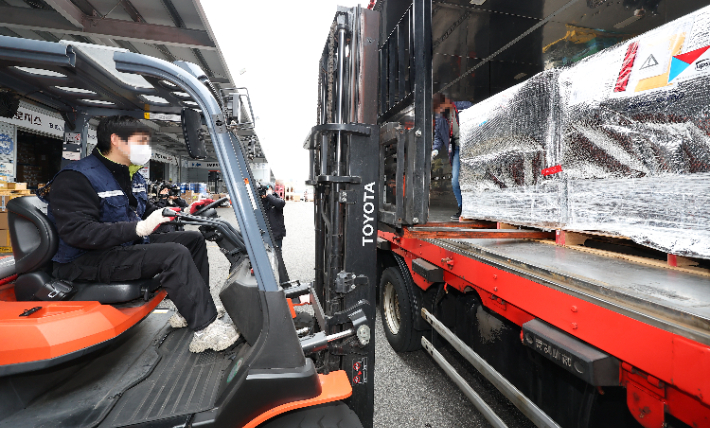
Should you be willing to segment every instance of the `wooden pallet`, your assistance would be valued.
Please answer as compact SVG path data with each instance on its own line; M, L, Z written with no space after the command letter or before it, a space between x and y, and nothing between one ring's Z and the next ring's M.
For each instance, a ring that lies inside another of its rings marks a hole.
M666 261L662 260L614 251L604 250L585 246L586 241L602 238L608 238L622 242L628 243L630 247L642 248L657 251L634 242L629 238L623 236L601 233L590 231L574 231L556 230L556 241L545 241L545 243L551 244L606 257L627 260L647 265L710 277L710 269L697 266L701 263L697 260L671 254L666 254Z
M643 246L624 236L594 231L572 231L557 229L554 233L554 240L532 235L524 239L536 239L545 244L561 246L579 251L611 258L626 260L651 266L660 267L676 271L695 274L710 277L710 269L700 266L700 260L680 256L672 254L665 254L665 260L631 254L619 251L592 248L584 245L588 240L597 241L601 240L614 241L627 246L631 249L642 249L662 254L661 252L649 247ZM501 222L497 222L497 229L512 229L532 231L542 231L542 229ZM466 227L465 223L476 224L491 224L489 222L470 219L466 219L466 223L460 222L447 227Z
M404 238L419 239L550 239L554 237L554 233L537 230L509 229L505 230L497 229L469 228L465 226L457 227L429 227L428 225L423 227L412 227L404 229Z

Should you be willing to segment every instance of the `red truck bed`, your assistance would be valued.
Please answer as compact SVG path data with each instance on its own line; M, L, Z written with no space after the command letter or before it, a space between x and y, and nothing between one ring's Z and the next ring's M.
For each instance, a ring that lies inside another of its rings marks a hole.
M619 384L626 387L630 412L645 427L663 423L665 414L670 414L691 426L710 426L710 275L640 263L555 245L553 241L511 239L510 231L500 230L503 239L465 239L475 231L475 223L470 223L459 237L431 238L432 233L444 230L441 224L404 229L401 235L380 231L380 237L388 241L392 252L404 257L415 285L425 290L433 285L413 269L412 262L420 258L442 269L445 287L454 288L463 293L477 292L486 308L519 326L534 319L538 319L620 360Z

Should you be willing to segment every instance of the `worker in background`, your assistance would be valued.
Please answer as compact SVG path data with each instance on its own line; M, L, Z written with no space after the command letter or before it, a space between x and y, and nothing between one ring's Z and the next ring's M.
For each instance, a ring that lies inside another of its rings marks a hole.
M180 191L177 185L173 184L171 180L171 182L163 184L160 189L157 200L155 204L157 208L170 208L180 211L188 207L188 203L180 197ZM184 231L184 226L171 223L165 223L160 225L154 233L166 233L180 231Z
M53 258L53 273L55 277L70 281L118 282L157 277L179 311L169 321L174 328L188 327L195 332L189 348L191 352L201 352L208 349L223 350L235 343L239 335L234 326L219 319L217 310L209 290L209 266L205 241L201 233L194 231L153 234L156 228L172 218L163 216L163 209L155 206L148 200L145 181L138 171L151 158L150 129L138 120L128 116L115 116L102 119L97 131L98 144L91 155L71 164L59 172L47 186L49 190L40 196L49 202L48 215L56 226L60 239L58 250Z
M288 273L286 269L282 254L282 245L283 239L286 235L286 230L284 220L283 209L286 203L279 195L274 192L274 186L270 184L260 186L260 192L264 209L272 232L274 247L277 258L278 266L278 282L281 283L290 281Z
M459 157L460 153L459 138L459 112L471 107L473 103L466 101L452 101L446 97L443 93L436 93L433 97L433 110L435 115L434 136L432 155L432 160L442 152L447 152L450 163L452 167L452 187L457 203L458 208L456 213L450 217L454 220L459 220L462 212L462 197L459 183L460 161Z
M188 207L187 202L181 198L180 191L177 185L170 182L162 185L158 196L158 201L157 205L161 207L175 207L184 208Z

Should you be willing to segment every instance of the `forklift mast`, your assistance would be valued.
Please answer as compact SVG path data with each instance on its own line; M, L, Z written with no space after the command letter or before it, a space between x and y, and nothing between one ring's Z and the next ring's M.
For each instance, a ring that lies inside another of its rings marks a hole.
M381 38L379 49L379 96L378 123L380 127L380 144L379 161L383 179L380 192L381 200L379 217L383 230L427 223L429 215L431 172L431 148L433 131L432 96L432 0L414 0L410 2L394 1L381 1L377 3L382 15ZM439 203L434 197L432 203Z
M310 152L310 177L306 184L314 185L314 221L316 238L315 295L323 307L324 319L318 319L319 325L328 336L340 334L348 324L342 322L349 317L357 336L330 346L322 355L319 362L324 373L341 368L348 373L354 392L348 404L356 412L364 426L372 426L374 398L374 327L376 308L376 287L377 275L376 250L378 223L378 193L380 184L378 156L379 128L377 124L377 94L378 56L379 13L356 6L356 8L339 8L331 26L319 65L319 88L317 125L313 127L304 144Z

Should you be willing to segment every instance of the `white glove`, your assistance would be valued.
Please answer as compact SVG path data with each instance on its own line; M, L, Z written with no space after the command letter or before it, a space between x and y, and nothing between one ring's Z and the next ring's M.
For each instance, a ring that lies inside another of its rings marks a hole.
M136 232L139 236L144 237L149 235L154 232L157 227L161 224L169 221L173 218L169 217L164 217L162 214L163 209L158 209L152 213L144 220L137 222L136 228Z
M433 150L431 154L431 158L432 160L438 156L438 150Z

